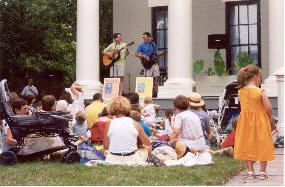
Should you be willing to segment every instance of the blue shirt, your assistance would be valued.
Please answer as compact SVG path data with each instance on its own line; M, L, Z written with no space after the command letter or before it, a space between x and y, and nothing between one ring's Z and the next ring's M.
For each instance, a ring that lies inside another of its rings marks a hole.
M142 43L138 46L137 51L138 52L144 55L147 55L148 56L152 54L155 54L155 51L158 51L158 47L157 46L154 42L147 43L143 42L145 43Z
M83 137L87 138L87 134L86 134L88 129L87 127L87 123L85 122L82 124L78 124L80 123L75 122L73 126L72 125L71 129L74 135L81 137L79 136L85 136Z
M152 134L148 126L140 120L139 123L142 127L144 131L148 137L152 136Z

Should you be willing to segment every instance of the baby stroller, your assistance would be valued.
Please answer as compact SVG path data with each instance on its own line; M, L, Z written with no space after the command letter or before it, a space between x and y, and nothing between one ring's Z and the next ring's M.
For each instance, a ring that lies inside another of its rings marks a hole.
M25 144L25 140L28 136L49 137L60 137L60 139L65 146L52 149L45 150L37 153L33 153L33 157L34 156L48 154L65 149L69 149L62 156L62 160L68 163L72 163L80 160L80 155L76 152L77 146L72 143L78 140L78 137L73 136L69 134L66 123L69 119L67 113L59 112L35 112L31 115L15 115L11 107L8 95L9 91L6 78L0 82L0 118L5 120L9 127L11 131L13 138L17 140L17 145L14 147L7 150L3 150L0 156L0 162L4 165L11 165L16 164L17 158L22 156L18 154ZM24 155L27 156L32 156L32 155Z
M238 85L237 81L232 81L227 84L219 98L219 106L217 115L213 117L214 116L210 115L212 123L212 127L214 128L214 135L217 141L217 144L221 143L221 142L227 135L232 129L231 130L231 125L233 118L239 115L240 111L240 104L238 98Z

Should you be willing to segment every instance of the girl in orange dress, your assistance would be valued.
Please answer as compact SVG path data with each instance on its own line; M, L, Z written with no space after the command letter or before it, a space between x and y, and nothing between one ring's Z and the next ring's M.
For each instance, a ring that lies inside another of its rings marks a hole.
M239 116L237 126L235 138L234 153L234 158L237 159L246 161L248 172L246 177L250 179L255 178L255 175L253 165L253 161L260 161L260 172L258 178L262 180L266 179L268 176L266 172L267 161L274 160L274 149L273 140L271 134L271 123L274 123L272 115L272 107L268 98L264 90L258 87L260 84L262 79L261 74L261 70L258 66L254 65L248 65L240 70L238 73L237 78L239 86L238 98L239 98L241 106L241 112Z

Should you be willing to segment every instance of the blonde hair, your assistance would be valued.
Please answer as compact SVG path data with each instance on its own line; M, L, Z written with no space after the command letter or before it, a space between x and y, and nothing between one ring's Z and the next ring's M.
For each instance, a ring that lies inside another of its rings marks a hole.
M241 88L245 87L248 81L254 77L254 76L259 74L261 71L261 67L260 69L257 65L253 64L249 64L251 65L247 65L247 66L240 69L237 75L238 87Z
M144 100L144 104L148 104L152 102L152 98L150 97L146 97Z
M81 111L80 111L76 113L76 117L75 118L77 122L77 123L82 124L83 124L86 119L85 113Z
M109 105L107 107L108 114L113 115L117 115L122 114L126 116L128 116L130 112L131 106L129 100L122 96L118 96L117 98L113 99Z

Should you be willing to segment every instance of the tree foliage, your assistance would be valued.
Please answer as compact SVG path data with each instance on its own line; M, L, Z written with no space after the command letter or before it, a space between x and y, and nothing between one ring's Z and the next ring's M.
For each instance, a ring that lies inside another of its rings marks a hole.
M27 77L34 77L37 88L45 93L49 92L52 93L59 92L65 87L69 87L71 83L75 81L76 49L76 22L77 0L72 0L0 0L0 71L1 79L6 78L12 91L20 91L26 83ZM113 0L100 0L100 54L105 46L112 41L113 9ZM101 73L100 77L102 78L109 72L101 66Z
M26 77L32 77L36 80L37 86L43 89L48 87L56 87L54 86L63 87L68 85L75 80L76 21L76 0L40 0L31 0L27 1L23 0L0 0L0 45L2 68L2 74L1 78L7 78L11 85L12 89L19 91L26 83Z

